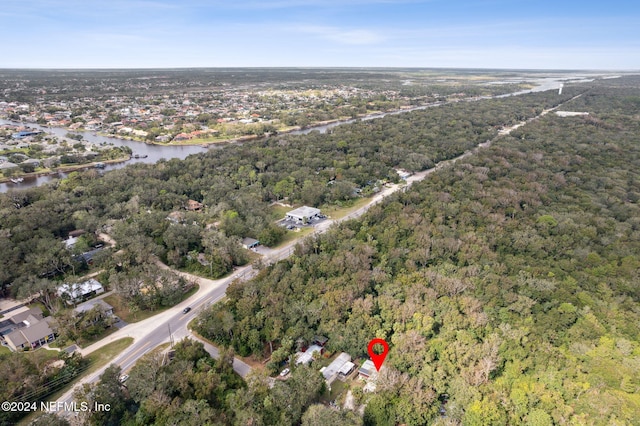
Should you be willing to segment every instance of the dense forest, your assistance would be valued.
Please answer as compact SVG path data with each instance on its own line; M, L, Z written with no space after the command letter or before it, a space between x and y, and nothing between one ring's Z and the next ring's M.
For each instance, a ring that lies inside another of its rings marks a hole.
M199 318L197 330L221 344L234 347L238 352L269 356L269 341L276 349L271 358L285 359L295 350L289 342L302 338L308 342L317 333L329 336L328 349L365 357L367 342L373 337L384 338L392 344L386 367L378 381L378 391L368 399L363 422L368 425L421 424L636 424L640 416L640 210L640 79L627 79L599 84L564 106L563 110L589 112L587 116L561 117L551 113L497 140L490 148L442 170L369 211L367 215L302 243L292 257L268 268L252 281L235 283L228 290L226 303L213 306ZM258 409L252 419L260 425L262 413Z
M495 136L500 128L534 116L544 109L569 99L582 89L573 88L561 96L550 92L478 102L464 102L340 126L328 134L290 135L210 150L207 154L176 160L161 161L152 165L138 164L102 175L95 171L75 172L57 184L0 195L0 280L3 290L11 283L12 294L22 296L35 293L32 284L44 277L59 277L83 270L63 242L69 232L78 229L86 230L87 245L95 243L95 233L108 230L118 243L119 256L102 256L109 271L127 275L113 278L116 283L147 269L155 256L175 267L198 267L198 254L203 254L209 266L200 272L216 278L249 261L237 242L244 237L258 238L266 245L278 244L284 231L275 225L272 202L285 199L288 203L318 206L341 203L379 190L383 181L398 180L395 168L417 171L432 167L438 161L454 157ZM184 211L189 199L204 203L204 213ZM167 220L173 212L180 212L174 222Z
M182 343L172 364L149 360L132 369L127 389L118 385L118 368L108 369L100 384L77 395L82 400L113 398L119 408L107 414L93 413L85 420L91 424L298 424L375 425L414 424L634 424L640 416L640 226L638 204L640 197L640 79L626 78L564 88L563 95L552 92L455 104L336 127L329 133L277 137L213 150L203 155L129 167L100 176L96 171L77 173L55 185L0 195L0 277L4 289L20 295L35 287L47 292L52 278L68 277L81 268L61 241L73 229L85 229L89 247L96 232L109 232L118 246L97 259L114 287L124 292L128 283L162 280L182 286L155 265L156 257L175 267L188 267L196 252L209 257L212 276L220 276L247 260L237 241L244 236L279 239L270 205L279 200L317 206L341 203L358 196L353 189L373 194L384 180L398 180L395 168L422 171L496 137L492 146L433 173L425 180L371 208L367 214L301 243L290 258L262 270L256 279L231 285L226 300L199 315L195 330L226 348L221 361L212 361L197 343ZM282 362L319 333L328 337L327 349L366 358L367 341L376 336L388 340L391 348L375 393L357 396L366 406L363 417L317 404L326 391L316 366L292 368L291 377L271 385L265 374L277 372ZM234 353L271 359L264 372L251 373L244 383L231 373L229 362ZM562 110L589 112L586 116L562 117L550 113L496 139L499 129L533 117L563 102ZM189 198L204 203L204 213L184 211ZM165 218L174 211L182 213L180 227ZM143 309L155 301L133 298Z

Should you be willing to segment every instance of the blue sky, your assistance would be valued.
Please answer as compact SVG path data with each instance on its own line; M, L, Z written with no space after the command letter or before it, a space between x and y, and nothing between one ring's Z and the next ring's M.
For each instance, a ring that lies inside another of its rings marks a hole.
M1 0L0 5L0 68L120 68L261 66L431 67L559 69L640 69L640 2L633 0L588 1L555 0L231 0Z

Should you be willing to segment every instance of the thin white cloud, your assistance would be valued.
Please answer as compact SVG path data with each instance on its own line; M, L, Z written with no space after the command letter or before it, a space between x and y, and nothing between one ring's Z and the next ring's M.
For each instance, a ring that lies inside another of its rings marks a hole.
M304 7L320 7L325 8L361 6L380 4L386 4L391 5L431 3L434 0L242 0L230 1L226 0L210 1L200 1L196 0L187 2L191 6L196 5L206 7L212 6L230 9L249 9L253 10L260 9L282 9Z
M301 33L314 35L323 39L331 41L336 43L350 45L366 45L377 44L385 40L385 37L373 31L366 29L344 29L336 27L326 26L316 26L311 25L307 26L297 26L292 28L293 31Z

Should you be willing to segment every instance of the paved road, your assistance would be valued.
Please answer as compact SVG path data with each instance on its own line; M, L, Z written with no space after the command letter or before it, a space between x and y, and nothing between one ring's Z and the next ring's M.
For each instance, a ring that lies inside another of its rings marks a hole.
M120 366L124 372L129 370L139 358L160 344L168 342L170 329L175 342L191 334L187 328L188 322L194 318L202 308L217 302L223 298L230 283L237 279L248 280L258 273L250 264L236 270L233 275L219 280L212 280L181 272L179 274L198 283L200 287L197 293L182 303L162 313L143 321L128 325L107 338L79 351L85 355L113 341L123 337L134 337L134 343L115 358L112 362ZM459 160L474 154L480 149L489 147L494 140L508 134L519 127L544 115L562 106L561 104L544 111L538 116L522 122L503 130L492 140L481 144L477 147L452 159L440 162L433 168L410 176L404 184L386 187L372 198L369 203L340 219L323 221L315 225L314 234L324 232L333 225L342 221L360 217L371 207L383 201L385 197L397 191L406 189L435 171L453 164ZM279 261L291 255L298 241L293 241L281 248L272 250L268 257L263 259L263 263L267 264ZM236 358L233 364L234 369L240 376L245 377L251 369L249 365ZM80 384L96 382L107 366L83 378ZM67 403L72 401L73 388L63 395L58 401ZM205 342L205 348L214 358L218 356L217 348ZM182 310L189 305L192 311L183 315ZM103 238L111 244L116 243L105 234Z
M236 279L248 280L258 273L250 264L234 271L232 275L222 279L214 280L204 278L181 272L179 274L198 283L200 287L196 294L188 299L164 312L142 321L130 324L107 337L85 348L78 350L82 355L86 355L120 338L129 337L134 338L134 343L113 359L110 364L118 364L124 372L129 370L139 358L161 344L170 341L170 331L175 343L187 336L194 338L188 330L187 325L203 308L219 301L224 297L227 287ZM265 263L271 263L287 257L291 254L297 241L294 241L278 249L273 251ZM233 364L234 369L240 376L245 377L251 369L249 365L236 358ZM93 373L84 377L76 387L84 383L91 383L96 382L107 367L107 365ZM67 403L73 401L73 388L61 396L58 401ZM218 353L217 348L207 343L205 347L212 356L217 357ZM188 313L183 315L183 309L188 306L193 309Z

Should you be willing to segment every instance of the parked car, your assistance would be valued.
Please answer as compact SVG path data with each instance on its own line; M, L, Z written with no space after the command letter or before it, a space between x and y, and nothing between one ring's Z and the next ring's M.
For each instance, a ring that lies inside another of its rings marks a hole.
M124 383L128 380L129 376L130 375L124 374L126 375L122 375L119 377L119 381L120 383Z
M289 368L285 368L280 374L281 377L285 377L288 373L289 375L290 370Z
M184 308L182 312L184 313L182 314L184 314L188 313L191 309L191 307L187 307L185 308Z

